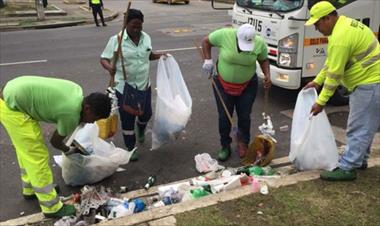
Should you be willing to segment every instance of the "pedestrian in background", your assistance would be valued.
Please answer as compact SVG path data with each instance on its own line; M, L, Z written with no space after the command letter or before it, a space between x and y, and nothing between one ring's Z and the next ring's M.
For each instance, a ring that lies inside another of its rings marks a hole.
M135 147L136 141L136 135L139 143L143 143L145 139L145 130L148 122L152 116L151 97L151 85L149 75L150 61L159 59L163 54L158 54L153 52L150 36L141 29L144 21L144 15L140 10L134 9L129 9L127 19L126 29L122 38L120 33L112 36L109 40L101 56L100 64L108 71L111 76L115 76L116 90L116 95L118 99L119 111L124 142L128 151L132 151ZM137 114L125 111L125 103L129 101L127 92L133 91L140 94L136 98L140 102L141 108ZM111 63L114 53L117 49L120 42L121 46L121 52L123 57L118 57L118 61L115 69ZM131 157L131 161L138 161L138 154L136 150ZM124 78L123 67L125 68L126 79ZM123 59L124 66L121 64Z
M367 168L370 149L374 136L380 125L380 46L376 37L369 27L354 19L342 15L338 15L334 6L330 3L326 1L321 1L313 6L310 11L311 18L306 22L306 26L314 25L319 32L328 37L327 56L324 67L313 81L307 84L304 89L313 87L318 90L322 87L321 91L316 102L312 107L311 112L314 115L320 114L327 102L334 93L339 85L346 87L350 93L349 105L350 109L347 125L347 131L346 136L347 144L344 152L339 161L338 167L332 171L326 171L321 173L321 179L335 181L352 180L356 179L356 168L365 169Z
M11 139L12 143L16 150L16 154L21 173L21 178L23 187L22 194L25 199L38 199L43 214L47 217L60 217L74 215L76 211L74 206L63 204L60 200L53 183L53 177L51 169L49 166L49 153L45 143L39 123L40 121L57 124L57 128L50 139L52 146L60 150L64 153L73 153L76 148L66 146L63 142L66 136L70 135L78 125L80 123L92 123L96 120L109 117L111 109L111 102L107 95L99 93L93 93L84 98L81 87L73 82L67 80L34 76L21 76L9 81L0 93L0 122L4 127Z
M99 15L103 26L108 26L105 23L103 16L102 10L103 8L103 4L102 0L89 0L89 6L92 11L92 12L94 19L95 24L99 27L100 26L98 22L97 15L98 13Z
M251 121L250 116L258 87L258 81L256 73L256 61L258 61L264 74L264 88L267 89L271 86L268 55L267 47L263 39L259 36L255 35L255 31L253 25L245 24L238 28L222 28L211 33L203 39L202 46L204 58L203 70L208 75L216 74L210 79L214 79L217 89L219 90L230 115L232 116L235 108L238 119L238 129L240 134L239 145L239 154L241 158L245 155L250 139L250 131ZM218 153L218 159L224 161L228 159L230 155L232 138L230 136L231 126L214 86L214 91L219 117L219 129L221 148ZM212 47L219 48L219 56L216 65L216 71L214 71L214 66L211 54Z

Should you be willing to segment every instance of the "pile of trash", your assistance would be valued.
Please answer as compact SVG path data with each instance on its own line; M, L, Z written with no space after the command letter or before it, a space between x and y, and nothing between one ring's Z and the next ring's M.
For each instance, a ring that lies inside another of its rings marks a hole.
M208 159L212 167L202 166L207 167L202 169L205 174L186 181L173 184L158 186L156 192L128 199L122 196L126 191L125 187L120 187L119 192L113 192L110 188L87 186L87 185L82 188L81 192L62 199L66 204L73 204L77 210L77 217L65 217L56 222L54 226L77 226L94 224L106 220L127 216L144 211L165 206L196 199L212 194L228 191L243 186L250 186L252 192L259 192L265 195L268 194L268 186L259 177L279 177L278 172L270 167L250 166L235 168L226 168L218 164L216 160L209 159L203 154L204 159ZM144 187L147 191L155 182L155 176L151 176Z

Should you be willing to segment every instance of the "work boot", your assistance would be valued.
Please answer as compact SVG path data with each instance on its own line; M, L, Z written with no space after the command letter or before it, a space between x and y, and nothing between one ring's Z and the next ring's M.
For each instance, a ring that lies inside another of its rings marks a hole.
M36 200L37 198L38 197L34 194L23 194L23 198L26 200ZM54 183L54 187L55 189L57 194L61 193L60 192L60 188L59 185L55 184Z
M356 171L354 170L345 170L338 168L336 168L332 171L325 171L320 174L320 178L323 180L330 181L352 181L356 179Z
M145 139L145 131L140 129L140 128L137 124L135 127L135 132L137 141L140 143L144 143Z
M218 155L218 159L221 161L225 161L229 158L231 151L230 152L230 147L221 147L223 148L219 150Z
M61 218L65 216L71 216L76 214L76 210L74 206L73 205L63 204L62 208L58 211L54 213L43 213L45 217L50 218Z

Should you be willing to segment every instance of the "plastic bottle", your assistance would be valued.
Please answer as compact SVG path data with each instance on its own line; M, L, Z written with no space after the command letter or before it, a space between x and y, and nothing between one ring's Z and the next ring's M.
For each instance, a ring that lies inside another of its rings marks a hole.
M132 212L136 213L144 211L146 205L145 204L142 199L138 198L136 199L135 199L131 202L135 204L134 211Z
M155 183L156 179L157 178L153 175L149 177L146 184L145 184L144 188L147 190Z
M190 190L190 191L192 195L193 199L195 199L205 196L209 195L210 193L206 191L203 189L199 188L199 189Z
M249 175L263 175L264 173L264 171L261 167L257 166L252 166L254 167L250 167L249 170Z

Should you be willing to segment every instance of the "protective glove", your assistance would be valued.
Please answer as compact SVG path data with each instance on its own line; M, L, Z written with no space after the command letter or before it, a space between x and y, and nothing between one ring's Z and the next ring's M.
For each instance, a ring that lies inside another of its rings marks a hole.
M204 63L202 67L203 71L207 76L208 74L208 76L213 74L214 65L213 64L213 60L211 59L206 59L205 58Z

